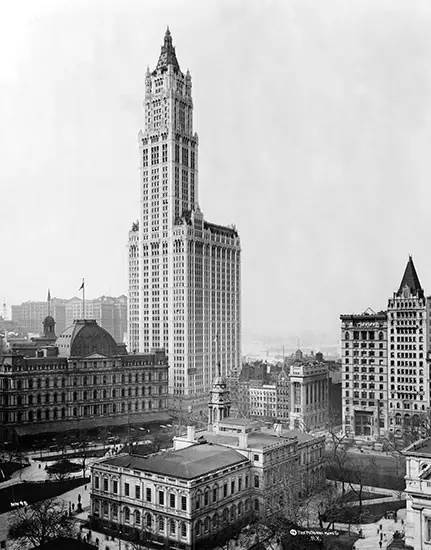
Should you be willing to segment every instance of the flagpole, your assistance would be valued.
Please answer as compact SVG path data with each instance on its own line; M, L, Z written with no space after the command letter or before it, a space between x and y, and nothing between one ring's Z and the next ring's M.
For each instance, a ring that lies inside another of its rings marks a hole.
M82 317L84 321L85 319L85 282L83 277L82 286L83 300L82 313Z

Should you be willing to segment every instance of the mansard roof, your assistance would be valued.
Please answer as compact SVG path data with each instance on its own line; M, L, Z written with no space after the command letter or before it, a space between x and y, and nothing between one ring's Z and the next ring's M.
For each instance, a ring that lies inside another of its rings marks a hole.
M410 290L412 295L417 295L423 298L424 297L424 293L419 280L413 261L412 256L410 256L406 266L405 270L397 295L402 297L402 290L407 286Z
M161 70L166 70L169 65L173 65L175 72L180 71L179 64L176 57L175 48L172 43L172 39L171 34L168 26L164 37L164 41L156 68L156 71Z

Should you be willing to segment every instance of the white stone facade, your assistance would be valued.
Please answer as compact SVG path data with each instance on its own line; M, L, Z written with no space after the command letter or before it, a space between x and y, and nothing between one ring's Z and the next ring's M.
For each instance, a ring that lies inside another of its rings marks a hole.
M406 507L405 544L415 550L423 550L427 548L431 548L431 439L419 441L410 446L403 452L406 457L406 492L407 496Z
M223 227L205 222L198 203L198 136L193 130L193 106L191 92L191 77L188 71L185 75L180 70L168 30L157 67L153 72L147 71L145 99L145 125L139 136L141 167L141 200L139 230L139 352L147 352L154 348L165 348L169 359L169 379L170 393L202 405L211 385L218 362L222 374L240 371L240 243L237 231L233 228Z

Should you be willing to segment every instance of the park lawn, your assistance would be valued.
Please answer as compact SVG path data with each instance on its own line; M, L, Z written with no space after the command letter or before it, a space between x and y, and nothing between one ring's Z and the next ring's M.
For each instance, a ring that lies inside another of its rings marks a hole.
M370 469L363 470L361 474L361 479L364 486L368 486L384 488L400 491L405 490L405 486L404 473L399 476L392 474L383 473L379 470L368 468ZM343 471L343 479L341 479L340 473L337 469L327 466L326 469L326 475L327 479L356 484L358 483L358 470L347 468Z
M363 504L362 509L362 513L361 515L359 506L351 506L339 509L331 516L331 520L342 523L361 524L374 523L381 519L384 516L385 512L398 510L406 507L406 500L396 500L382 503L377 503Z
M62 481L29 482L25 482L10 486L0 489L0 513L8 512L12 509L11 502L25 501L29 504L50 498L56 497L79 486L89 483L90 478L75 478Z
M341 498L341 502L354 502L359 500L359 491L349 490ZM366 491L362 491L362 501L383 498L388 496L387 494L377 493L373 493Z
M9 479L14 472L19 470L20 469L25 467L29 465L27 464L21 464L18 462L12 462L14 461L8 462L0 461L0 470L2 470L6 479ZM5 479L0 479L1 482Z
M102 457L106 454L106 449L98 449L94 450L78 451L72 453L64 454L59 454L50 456L34 457L34 461L45 462L51 462L59 461L64 459L81 458Z

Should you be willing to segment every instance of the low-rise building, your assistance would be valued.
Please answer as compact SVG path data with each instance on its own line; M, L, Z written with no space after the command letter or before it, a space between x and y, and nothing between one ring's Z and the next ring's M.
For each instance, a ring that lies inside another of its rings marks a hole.
M289 417L291 429L298 429L306 431L327 428L329 417L329 407L328 390L329 384L328 367L325 363L315 362L309 362L305 363L298 361L290 366L290 412Z
M124 345L118 345L109 333L92 320L78 320L55 339L49 338L49 333L43 338L34 340L25 347L13 348L0 356L0 438L8 440L44 432L60 431L131 422L145 422L157 417L157 413L163 413L161 419L167 419L168 364L164 351L139 355L128 355ZM52 323L44 324L49 328L53 328Z
M146 456L124 455L102 460L92 466L91 516L93 528L112 534L122 532L121 536L130 540L151 540L154 545L165 544L167 548L199 549L210 548L218 544L223 537L233 535L232 529L239 529L254 518L265 517L289 508L296 499L319 488L325 481L323 454L324 437L315 437L299 432L282 429L281 423L267 429L257 420L230 417L231 402L225 379L219 376L214 381L209 404L208 428L199 430L189 425L185 434L175 437L172 449Z
M262 384L260 385L252 385L249 389L249 400L250 404L249 411L250 416L254 417L277 418L277 393L275 384Z
M122 531L122 536L136 541L140 539L173 548L208 548L215 537L233 525L239 526L250 520L253 503L253 491L249 460L239 452L227 447L202 441L178 450L170 450L149 456L123 455L104 460L92 466L91 517L93 527L99 530Z
M405 449L403 452L406 458L406 487L405 491L407 496L406 506L405 543L414 550L423 550L427 548L431 548L431 439L425 439L416 442Z

